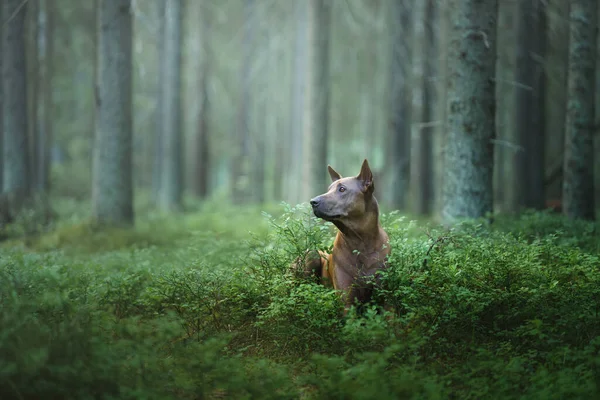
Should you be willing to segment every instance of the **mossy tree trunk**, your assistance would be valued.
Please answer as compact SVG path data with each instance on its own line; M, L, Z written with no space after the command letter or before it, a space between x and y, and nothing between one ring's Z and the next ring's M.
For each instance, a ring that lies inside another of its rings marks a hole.
M593 177L594 159L593 149L595 80L598 0L573 0L570 4L570 23L568 77L567 89L568 95L566 111L564 171L563 190L563 213L572 218L595 219Z
M493 141L495 133L495 104L494 87L496 52L496 36L497 2L493 0L484 1L476 0L451 0L449 4L451 26L448 61L446 141L445 146L445 170L443 188L443 218L448 223L463 218L475 218L482 217L493 210L493 188L492 184L493 162Z
M132 31L131 0L97 0L97 43L96 76L96 108L95 137L93 151L92 208L92 214L99 224L128 225L133 223L132 157Z

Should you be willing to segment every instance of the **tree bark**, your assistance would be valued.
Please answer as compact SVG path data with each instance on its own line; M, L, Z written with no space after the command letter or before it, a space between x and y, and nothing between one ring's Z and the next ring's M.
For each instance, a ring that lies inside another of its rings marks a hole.
M309 0L308 37L309 49L307 75L307 92L305 109L307 113L304 126L305 134L311 141L308 165L311 170L306 179L310 184L308 191L308 196L315 195L323 192L328 185L327 163L329 132L329 112L330 96L329 61L331 26L331 9L332 5L329 0ZM302 200L308 201L308 198Z
M234 203L241 204L249 201L251 196L250 179L250 126L251 86L251 70L254 52L255 8L255 0L246 0L244 4L244 16L242 62L240 66L240 83L241 91L238 110L236 136L234 142L234 146L239 146L236 153L233 155L231 173L232 195Z
M194 148L193 169L192 190L195 195L203 199L207 197L209 193L210 160L208 122L210 104L208 94L208 77L211 59L209 35L210 35L210 22L206 10L201 9L201 36L200 41L201 45L202 59L199 73L199 102L197 111L196 124L196 131L194 135Z
M432 24L434 24L433 0L424 0L416 3L413 7L414 28L413 33L413 47L414 51L412 59L412 80L411 142L410 178L412 197L412 208L416 214L430 214L433 198L432 141L433 126L430 125L432 113L432 102L433 92L431 83L433 66L432 62L434 41Z
M132 154L132 31L131 0L97 0L97 19L96 110L95 135L93 154L92 213L98 223L103 224L129 225L133 223Z
M4 0L3 5L3 47L2 51L3 113L3 191L12 194L18 194L18 197L27 195L30 189L30 171L27 122L26 73L25 46L25 18L27 4L19 0Z
M568 73L568 82L567 86L568 96L566 111L564 172L563 191L563 213L571 218L595 219L594 200L593 171L594 164L593 145L595 101L594 97L596 60L597 22L598 5L596 0L571 0Z
M50 184L50 150L52 139L52 122L51 118L52 94L52 89L50 85L52 70L51 50L52 44L50 12L50 5L47 0L38 0L37 9L36 67L37 71L37 79L35 104L34 151L34 167L33 176L34 180L33 187L39 193L48 193Z
M152 181L152 196L154 204L159 206L161 201L160 197L161 195L163 156L163 129L164 111L163 106L164 100L163 83L166 78L165 71L165 59L166 55L165 50L166 46L165 25L165 0L156 0L156 4L158 16L157 33L158 41L158 63L157 90L155 106L155 119L156 117L153 139Z
M390 101L391 105L389 135L389 145L386 154L388 160L387 164L391 171L388 182L390 189L390 205L394 208L405 210L407 205L407 197L409 186L410 149L410 135L411 105L409 96L410 92L410 80L412 56L410 48L407 44L411 42L412 28L411 8L406 0L392 2L392 29L393 41L391 63Z
M159 206L163 211L178 211L182 208L183 164L183 157L182 144L183 136L181 126L181 38L182 0L165 0L164 7L165 18L164 35L164 58L162 56L164 77L161 83L162 102L161 107L163 111L162 120L161 145L162 153L160 183Z
M493 161L493 141L495 130L494 116L495 112L494 79L495 75L497 2L493 0L486 1L474 0L451 0L449 4L451 14L450 19L451 23L448 61L449 75L447 93L447 140L445 146L445 170L443 190L443 207L442 216L447 224L459 219L484 217L493 210L493 188L492 183Z
M519 211L525 208L544 209L544 132L542 111L543 105L540 100L543 96L543 68L542 63L543 51L541 47L543 34L541 22L542 15L537 8L544 6L537 0L523 0L519 3L517 29L518 34L517 45L515 80L517 86L515 92L514 110L515 122L514 142L519 145L519 149L514 153L513 161L516 168L513 168L515 188L512 192L511 209Z

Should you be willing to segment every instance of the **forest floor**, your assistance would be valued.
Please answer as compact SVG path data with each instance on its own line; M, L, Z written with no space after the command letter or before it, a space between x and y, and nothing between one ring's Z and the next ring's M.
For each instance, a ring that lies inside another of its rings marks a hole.
M575 222L547 213L527 213L518 217L498 217L491 227L483 223L464 223L451 231L427 222L414 223L396 213L384 214L381 221L391 237L392 254L379 296L395 309L388 314L372 306L342 317L342 307L335 292L292 275L287 266L308 248L328 249L334 233L331 225L314 219L305 207L268 206L272 216L257 207L233 207L209 202L185 215L169 216L141 212L134 229L99 230L86 223L87 204L61 202L58 221L49 229L31 230L32 223L24 220L8 229L13 238L3 243L0 260L0 399L65 398L158 399L244 398L277 399L313 398L318 399L432 399L582 399L597 398L600 391L600 227L598 223Z

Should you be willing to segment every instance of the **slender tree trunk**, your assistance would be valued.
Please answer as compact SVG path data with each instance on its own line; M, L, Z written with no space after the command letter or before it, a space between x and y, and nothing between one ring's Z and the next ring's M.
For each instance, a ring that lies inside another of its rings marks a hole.
M596 60L597 22L598 4L596 0L572 0L570 14L570 31L568 77L568 96L566 116L563 196L563 213L572 218L595 219L594 200L593 173L594 162L593 151L595 76Z
M305 102L306 92L306 88L305 61L307 57L308 49L308 5L306 1L294 1L295 30L293 70L292 75L291 95L292 99L291 104L290 129L291 137L289 149L290 159L290 164L287 184L288 201L291 203L296 203L301 202L304 194L301 182L303 182L302 169L305 153L305 145L303 139L304 128L303 107Z
M412 209L418 214L430 214L432 205L433 195L432 148L432 132L433 128L430 124L432 114L432 102L433 92L431 82L432 74L433 40L433 0L422 0L413 6L414 27L413 34L413 47L415 51L412 58L412 80L413 84L412 92L411 131L411 190L413 199Z
M311 196L322 192L327 186L327 165L329 130L329 101L330 97L329 74L329 61L331 26L331 9L332 5L329 0L309 0L309 24L308 31L309 53L308 60L309 64L307 68L308 78L306 104L305 108L308 114L305 125L305 136L310 138L311 144L308 164L310 171L306 180L310 184L307 195Z
M388 160L387 164L391 171L388 183L391 198L389 203L392 207L405 210L407 205L407 195L409 187L410 143L410 81L412 54L407 44L411 42L412 32L411 24L413 20L411 16L412 8L406 0L392 2L392 31L393 38L391 71L390 94L391 113L387 155Z
M544 176L543 127L539 125L540 111L540 104L538 100L540 87L536 84L541 66L538 40L541 36L539 20L540 16L536 11L539 0L523 0L519 3L517 29L518 33L515 78L517 85L515 92L514 110L515 122L514 142L518 144L520 148L514 154L514 188L511 209L516 210L527 208L542 209L544 205L544 190L543 186Z
M3 0L3 47L2 51L3 55L2 65L3 69L3 124L4 140L3 191L20 197L26 195L30 188L30 170L28 141L26 83L25 40L24 36L25 26L26 5L19 0Z
M437 56L432 60L435 66L436 86L435 92L436 92L434 117L436 124L432 146L433 146L433 169L435 193L434 208L436 216L440 214L443 202L441 191L443 184L444 167L443 163L446 126L447 78L448 71L447 66L448 42L448 33L450 25L448 4L448 0L440 0L437 4L437 19L438 23L434 25L435 31L436 52Z
M4 97L4 80L3 76L4 72L4 58L5 60L4 51L4 44L5 30L3 26L0 30L0 70L2 73L0 88L0 127L2 128L0 132L0 193L4 191L4 129L4 117L3 119L5 102ZM4 6L0 4L0 21L4 21ZM0 210L0 214L3 212Z
M165 39L164 57L162 58L164 71L164 78L161 83L162 101L161 107L163 111L161 136L162 142L161 179L160 184L159 207L164 211L176 211L181 209L182 203L183 169L183 155L182 146L183 136L181 126L181 38L182 0L166 0L164 9L165 17L164 35Z
M50 149L52 138L52 123L51 118L52 92L50 81L52 72L51 67L51 48L52 44L51 33L51 26L48 0L38 0L36 50L37 58L36 62L37 72L37 79L35 105L34 147L35 169L33 174L35 190L41 193L47 193L49 189L50 167Z
M92 214L100 224L133 224L132 153L132 31L131 0L97 0L97 41L95 141L93 151Z
M202 58L199 82L199 106L196 120L197 125L195 134L194 145L193 171L192 188L194 194L201 198L206 198L209 193L210 160L208 122L209 115L208 78L210 67L211 57L209 36L210 34L210 22L206 11L202 8L201 25L202 23L200 41L202 45Z
M236 136L234 142L239 147L237 152L233 157L231 170L232 174L231 178L233 201L238 204L250 201L250 126L251 86L251 70L254 53L253 48L254 44L255 14L255 0L245 0L244 7L244 31L242 47L243 58L242 59L240 81L241 91L239 103Z
M166 55L165 50L166 46L165 25L165 0L156 0L156 4L158 16L157 24L158 60L158 73L156 85L157 91L155 105L155 119L156 117L153 139L152 181L152 196L154 204L159 206L160 200L162 179L163 141L163 123L165 110L163 108L164 99L163 84L166 78L165 71L165 60Z
M475 218L482 217L493 211L493 188L492 184L494 123L495 106L494 85L496 54L496 34L497 2L493 0L486 1L472 0L451 0L449 4L451 15L451 24L448 62L449 74L447 94L447 139L445 149L445 171L443 191L443 217L447 223L462 218Z

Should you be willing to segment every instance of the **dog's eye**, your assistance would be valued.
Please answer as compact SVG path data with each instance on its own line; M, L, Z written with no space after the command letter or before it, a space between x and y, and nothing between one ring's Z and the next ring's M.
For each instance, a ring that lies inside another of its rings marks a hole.
M339 192L345 192L346 188L344 186L340 186L338 189Z

